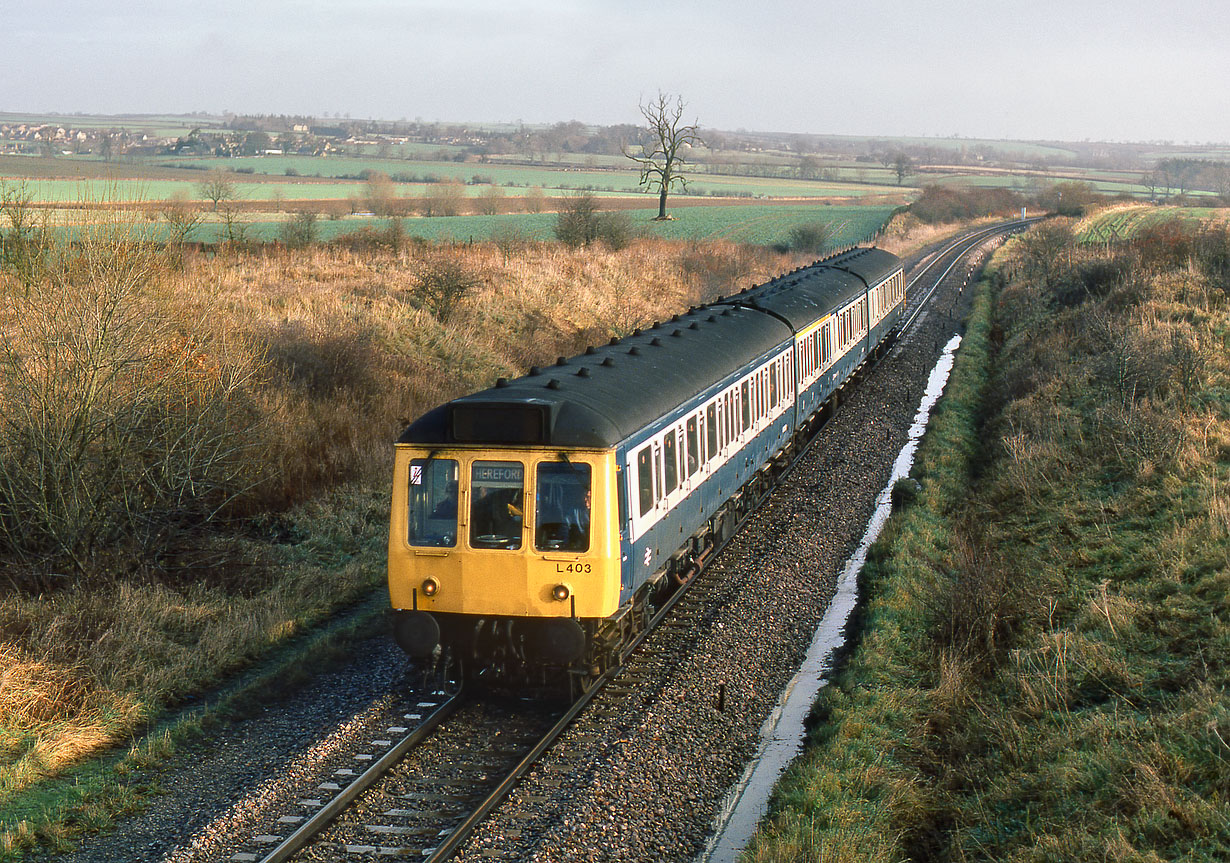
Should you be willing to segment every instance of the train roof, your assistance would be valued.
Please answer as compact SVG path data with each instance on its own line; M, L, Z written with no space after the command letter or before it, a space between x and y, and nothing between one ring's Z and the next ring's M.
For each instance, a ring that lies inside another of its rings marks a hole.
M506 445L604 449L613 447L787 341L792 333L864 288L863 278L873 283L900 265L895 256L876 250L854 250L880 253L870 257L845 253L664 322L571 358L560 358L554 366L531 369L527 375L441 405L423 415L406 429L397 442L425 445Z
M859 247L791 272L764 284L750 288L723 301L729 303L741 303L782 316L797 330L801 330L830 312L862 296L867 288L884 280L901 267L900 259L888 252L874 247Z

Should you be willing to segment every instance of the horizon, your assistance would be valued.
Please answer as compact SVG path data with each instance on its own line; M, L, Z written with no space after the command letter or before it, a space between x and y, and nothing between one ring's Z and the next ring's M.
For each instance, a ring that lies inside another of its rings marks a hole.
M332 115L269 110L219 113L201 110L181 112L159 111L123 111L112 113L85 111L54 111L11 109L0 107L0 122L15 122L3 118L61 118L146 120L155 118L186 119L197 118L222 122L230 117L299 117L325 121L394 124L411 123L481 129L520 124L528 128L548 128L562 123L577 122L587 127L598 128L621 125L591 122L576 117L537 122L473 119L448 119L365 117L346 114ZM799 132L768 129L721 128L700 124L700 129L730 135L753 135L862 140L883 139L897 141L912 139L942 141L968 141L972 143L1010 144L1150 146L1215 148L1230 147L1230 141L1183 141L1171 139L1134 140L1034 138L996 138L958 134L903 133L898 135L870 132L841 133L818 131Z

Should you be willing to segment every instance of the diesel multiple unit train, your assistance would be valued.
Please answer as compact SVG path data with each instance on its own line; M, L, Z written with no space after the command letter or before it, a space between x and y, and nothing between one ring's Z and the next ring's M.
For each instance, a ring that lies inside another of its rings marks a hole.
M428 658L441 646L469 674L560 669L582 676L596 674L617 661L619 650L645 626L653 607L694 575L773 479L855 370L894 337L903 315L906 285L900 260L883 250L858 247L579 355L440 406L409 425L396 444L388 556L388 578L395 640L414 658Z

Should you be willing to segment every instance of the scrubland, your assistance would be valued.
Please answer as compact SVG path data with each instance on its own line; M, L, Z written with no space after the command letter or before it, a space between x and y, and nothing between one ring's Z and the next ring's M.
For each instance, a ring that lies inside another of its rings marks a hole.
M139 223L94 224L73 232L69 243L17 210L7 210L0 265L0 725L0 851L24 847L44 828L29 819L31 789L136 732L177 704L344 607L376 592L383 580L391 442L411 418L440 402L523 371L803 263L793 255L734 244L636 241L619 251L513 240L465 245L432 245L373 235L345 246L222 251L211 257L152 242Z
M846 861L1230 860L1230 608L1230 235L1224 227L1175 222L1144 229L1130 244L1078 246L1069 223L1059 220L1038 227L1000 250L980 293L952 379L921 448L912 477L897 489L898 507L864 569L856 648L813 711L808 749L784 778L767 822L745 859Z

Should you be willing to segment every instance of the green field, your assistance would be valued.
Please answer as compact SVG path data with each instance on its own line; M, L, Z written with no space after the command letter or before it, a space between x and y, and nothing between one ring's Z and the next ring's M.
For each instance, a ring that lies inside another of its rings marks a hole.
M1104 210L1082 220L1075 226L1077 241L1084 244L1120 241L1130 239L1146 228L1177 219L1185 222L1226 221L1230 212L1223 208L1181 207L1139 205L1128 205Z
M635 172L624 170L561 170L545 167L403 161L385 159L269 156L226 159L161 159L149 166L127 163L105 164L93 159L62 158L53 161L19 157L0 160L0 183L24 184L32 201L43 203L159 201L178 195L202 201L199 185L208 178L208 169L223 168L244 173L228 174L241 200L341 200L365 197L367 182L357 178L365 171L377 171L408 181L393 184L398 198L422 197L439 180L461 181L468 196L480 196L493 184L506 189L509 198L517 197L521 190L537 186L552 195L587 189L601 195L644 195ZM911 188L891 185L860 185L812 180L702 175L689 179L687 190L679 195L754 198L835 198L854 199L876 195L902 195Z
M394 178L403 177L421 180L450 179L468 183L492 181L496 185L507 187L540 187L547 190L588 190L630 194L640 192L638 172L626 168L542 167L493 163L456 163L391 159L294 156L258 156L228 159L170 158L158 160L158 165L177 168L247 170L266 176L284 178L289 170L304 178L353 178L365 171L379 171ZM877 194L898 194L903 190L893 185L850 185L798 179L727 176L704 173L689 174L688 190L691 194L757 197L858 197Z
M708 240L723 239L741 243L768 245L786 242L790 229L796 225L817 222L829 223L833 229L832 248L867 241L886 221L894 209L886 206L747 205L743 206L695 206L674 208L672 221L655 222L656 209L625 210L637 234L675 240ZM431 218L408 218L401 221L403 234L431 240L462 242L486 240L495 237L515 237L527 240L549 240L554 238L555 213L534 214L480 215ZM360 217L317 221L317 237L324 241L367 228L384 231L390 226L388 220ZM272 240L278 237L282 222L255 222L247 225L248 237L257 240ZM221 226L208 223L198 228L190 239L212 243L219 238Z

